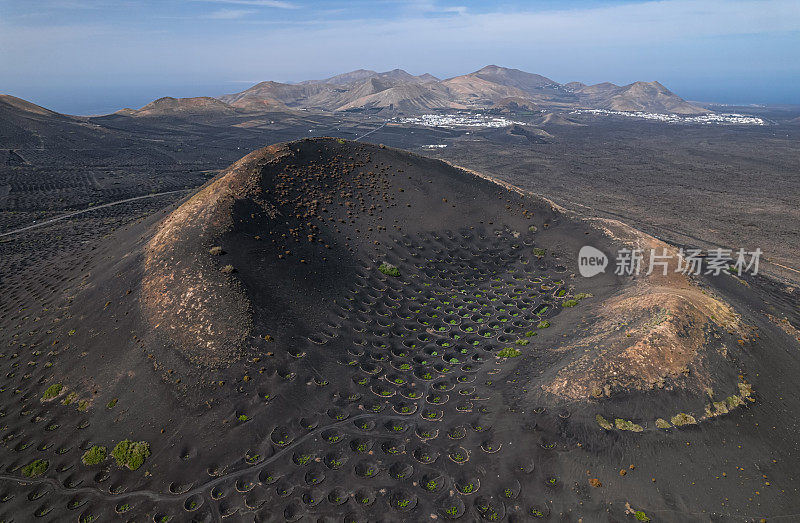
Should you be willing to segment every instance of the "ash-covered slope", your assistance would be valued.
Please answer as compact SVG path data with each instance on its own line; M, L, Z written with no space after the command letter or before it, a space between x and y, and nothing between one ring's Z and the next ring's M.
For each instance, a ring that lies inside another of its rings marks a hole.
M42 148L44 141L57 140L65 142L96 137L102 133L97 131L97 126L92 126L84 120L55 112L14 96L6 95L0 95L0 142L3 148L13 149ZM70 137L64 135L78 135Z
M70 299L48 303L37 314L4 305L0 327L9 346L0 362L7 376L3 408L7 425L3 517L110 518L121 512L135 519L297 521L302 519L419 521L433 518L519 520L548 516L588 520L625 519L628 506L654 513L695 514L716 499L716 492L699 495L692 481L708 476L709 441L730 433L756 398L742 362L752 344L729 304L681 276L622 278L608 272L587 280L577 276L577 251L588 243L609 252L621 246L669 247L621 224L582 219L511 187L444 163L388 148L333 139L311 139L268 147L244 157L175 209L113 236L64 279L72 284L58 291ZM765 465L772 448L754 445L752 460L768 468L775 487L761 498L782 510L791 508L776 490L792 488L786 467ZM719 494L738 501L730 510L744 511L751 474ZM741 458L735 448L712 448L715 462ZM122 466L94 446L110 451L123 440L141 443L118 450ZM748 445L758 440L747 424L737 430L736 440ZM617 470L634 462L638 481L624 482ZM662 460L686 462L682 468L664 468Z
M120 151L129 149L135 144L140 145L143 141L124 132L98 125L87 118L67 115L55 112L22 99L7 95L0 95L0 166L39 166L46 165L58 168L78 164L84 167L107 160L111 156L121 157Z

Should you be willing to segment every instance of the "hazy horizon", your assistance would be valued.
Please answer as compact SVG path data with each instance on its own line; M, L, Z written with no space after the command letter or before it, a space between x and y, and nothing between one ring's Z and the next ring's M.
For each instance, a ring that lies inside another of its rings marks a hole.
M322 78L360 68L382 71L400 67L414 74L430 73L441 78L472 72L490 63L540 74L559 82L579 81L589 84L607 81L618 84L657 80L686 100L735 104L800 104L800 63L794 55L800 46L800 4L789 0L709 0L701 3L688 0L638 1L580 0L567 6L548 0L533 3L514 0L495 7L471 0L348 2L345 6L317 0L189 0L121 2L106 0L48 0L35 4L14 0L0 0L1 93L17 96L58 111L75 114L104 114L125 107L139 107L159 97L213 96L240 91L263 80L290 82Z
M261 81L272 80L287 83L296 83L306 80L321 79L350 71L341 71L334 73L322 73L308 78L283 80L265 76L262 80L242 81L234 81L216 84L188 84L108 86L89 85L83 86L72 86L63 90L55 90L48 86L37 85L0 92L0 94L9 94L32 102L49 109L66 114L81 115L95 115L108 114L124 108L138 108L162 97L173 97L177 98L203 96L215 97L244 90ZM668 82L657 78L642 78L643 82L657 80L678 95L689 101L737 105L800 105L800 97L796 99L790 96L786 99L772 98L766 101L759 99L744 99L734 93L730 93L726 96L718 95L714 89L704 89L700 86L689 86L685 89L675 87ZM580 80L559 80L539 71L525 71L543 75L561 83ZM630 83L604 79L597 82L583 82L590 84L606 81L619 84ZM399 67L413 74L422 74L430 71L418 72ZM694 92L698 96L691 96L686 92ZM466 74L475 71L470 69L462 74ZM446 77L430 73L440 78ZM794 95L794 90L788 90Z

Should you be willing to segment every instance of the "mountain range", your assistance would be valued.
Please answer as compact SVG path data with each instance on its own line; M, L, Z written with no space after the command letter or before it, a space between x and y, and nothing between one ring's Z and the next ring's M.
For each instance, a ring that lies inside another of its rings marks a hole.
M607 83L588 85L578 82L562 84L540 75L490 64L475 72L442 80L430 74L416 76L400 69L383 72L362 69L319 80L309 80L294 84L267 81L261 82L241 92L210 98L161 98L137 110L126 109L121 112L132 116L148 116L166 114L207 112L211 113L241 111L251 112L309 110L330 112L343 111L369 111L399 114L415 114L437 110L460 110L469 109L503 111L521 111L595 109L686 114L702 114L710 111L687 102L658 82L636 82L623 86Z

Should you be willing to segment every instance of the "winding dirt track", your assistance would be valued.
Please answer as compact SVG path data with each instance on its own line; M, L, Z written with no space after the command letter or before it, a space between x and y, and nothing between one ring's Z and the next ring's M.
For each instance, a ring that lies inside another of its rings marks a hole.
M100 209L134 201L172 194L185 193L196 190L196 188L184 189L139 196L94 206L90 208L71 212L57 217L9 231L0 233L0 237L10 236L22 232L43 226L78 215Z

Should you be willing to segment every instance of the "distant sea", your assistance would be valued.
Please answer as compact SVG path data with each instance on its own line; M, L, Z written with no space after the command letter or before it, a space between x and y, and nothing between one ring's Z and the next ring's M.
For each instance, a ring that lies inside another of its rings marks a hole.
M66 114L77 115L96 115L109 114L124 108L138 108L156 99L167 96L176 97L213 96L238 92L248 88L256 82L240 83L227 82L218 84L166 85L132 86L108 86L66 87L55 84L5 88L0 84L0 94L9 94L24 99L51 110Z

